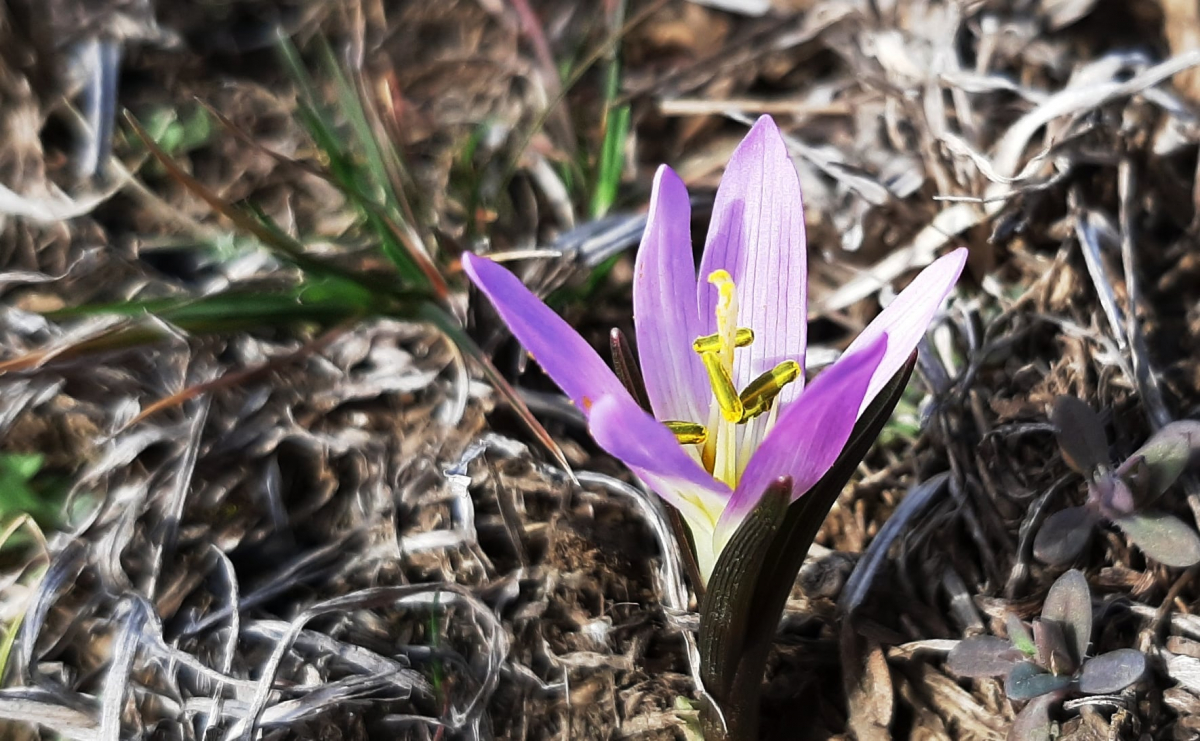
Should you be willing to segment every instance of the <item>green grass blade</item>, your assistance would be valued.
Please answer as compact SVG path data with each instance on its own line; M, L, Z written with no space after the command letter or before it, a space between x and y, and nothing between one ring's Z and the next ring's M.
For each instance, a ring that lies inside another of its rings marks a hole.
M385 156L385 148L381 147L370 124L365 107L357 89L347 77L327 41L322 38L319 47L327 72L333 79L337 89L341 110L347 118L358 145L364 155L367 171L371 175L372 186L382 192L390 217L400 221L399 197L388 171ZM394 155L394 150L388 147L389 152Z
M335 281L315 281L275 293L246 290L236 290L204 297L104 304L65 309L46 314L48 318L58 320L85 316L108 315L128 316L132 321L65 348L36 352L0 362L0 373L33 368L53 360L69 360L88 355L149 345L166 339L170 334L158 323L135 321L140 317L154 317L189 334L221 334L272 327L290 327L313 324L328 327L374 315L385 315L411 319L418 316L420 306L427 303L419 298L407 301L385 295L381 297L352 284L342 284Z
M624 161L624 149L631 122L631 111L629 105L621 105L609 110L606 130L597 167L596 176L590 207L590 214L593 219L599 218L607 214L615 202L620 182Z
M337 87L340 109L347 120L359 155L355 155L355 147L347 145L330 118L324 114L311 79L297 51L287 38L280 40L281 56L301 90L303 100L298 110L302 123L326 158L333 181L364 215L368 228L378 237L382 251L408 285L429 290L442 300L449 292L442 276L416 232L407 226L403 219L404 208L389 170L398 172L402 167L394 148L381 146L368 117L367 109L357 89L346 76L327 43L320 45L324 62Z
M669 0L655 0L639 10L637 14L608 36L605 41L579 64L564 83L561 90L550 101L531 126L525 131L507 164L498 191L503 192L517 171L524 155L534 137L544 126L549 117L566 98L567 93L578 83L593 65L609 54L630 31L668 4Z
M220 327L247 327L315 322L323 323L340 321L381 308L373 295L357 286L330 282L316 282L278 293L265 293L247 290L236 290L199 298L120 302L71 308L48 313L47 317L54 320L93 315L154 316L188 331L208 332Z
M590 204L590 214L593 219L605 216L615 201L621 177L625 142L629 132L631 112L629 105L618 105L616 101L620 94L621 67L620 60L620 46L618 41L612 45L608 52L608 64L604 89L604 134L596 164ZM613 11L609 22L615 29L619 29L625 16L625 0L617 0L613 4Z
M259 239L263 245L309 274L318 277L335 277L360 284L374 291L386 294L413 296L412 288L405 292L398 286L374 276L345 269L330 262L307 254L305 246L285 233L260 213L248 212L231 204L181 168L149 136L137 120L127 112L126 119L137 135L149 149L151 153L164 167L170 176L179 182L192 193L206 202L213 210L231 220L235 226Z

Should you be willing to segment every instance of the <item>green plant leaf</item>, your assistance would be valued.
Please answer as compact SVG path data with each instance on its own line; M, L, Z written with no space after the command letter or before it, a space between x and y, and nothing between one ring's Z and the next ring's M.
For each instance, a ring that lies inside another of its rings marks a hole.
M1156 433L1120 466L1117 472L1137 493L1145 498L1157 497L1176 481L1200 450L1200 421L1186 420L1168 424Z
M1089 507L1080 506L1067 508L1055 513L1046 519L1040 527L1034 540L1033 553L1038 560L1051 565L1064 565L1070 563L1085 549L1091 538L1099 518Z
M954 675L973 678L1001 676L1007 674L1017 662L1021 656L1010 641L992 636L979 636L962 640L950 651L945 665Z
M1059 625L1066 643L1074 652L1073 660L1076 666L1086 657L1091 635L1093 616L1089 585L1083 573L1075 569L1066 572L1056 580L1049 590L1044 602L1041 615L1042 621L1053 621Z
M1144 512L1116 518L1112 520L1129 538L1139 548L1149 557L1167 566L1185 568L1200 563L1200 539L1195 530L1178 518L1163 512Z
M624 161L624 149L630 126L631 110L628 104L609 109L606 129L597 169L597 176L590 207L591 217L595 219L605 216L616 200Z
M1069 675L1074 673L1081 660L1073 656L1073 646L1068 645L1066 636L1067 627L1058 620L1040 619L1033 622L1033 636L1036 649L1036 663L1041 667L1059 675Z
M340 110L349 124L351 141L342 136L330 118L323 113L319 97L298 52L287 37L281 37L280 51L286 65L300 88L304 100L298 109L299 116L316 145L326 157L331 180L362 213L370 230L379 239L381 251L393 264L405 285L430 291L441 301L449 294L443 277L413 232L402 227L404 209L400 200L398 186L388 172L401 170L395 148L381 144L372 127L366 107L357 89L347 77L328 44L322 40L319 45L325 68L337 87Z
M1070 686L1072 679L1068 676L1059 676L1045 672L1038 666L1030 662L1020 662L1009 673L1005 681L1005 689L1007 697L1012 700L1028 700L1054 692L1063 690Z
M1033 657L1036 653L1036 646L1030 633L1023 621L1014 613L1006 611L1005 620L1009 640L1014 647L1027 657Z
M1108 442L1100 417L1083 401L1071 396L1060 396L1055 399L1051 417L1062 454L1068 465L1078 472L1090 478L1098 469L1109 465Z
M201 105L184 112L165 107L154 110L148 115L146 127L157 144L165 151L174 156L184 154L205 145L211 140L213 133L212 121L205 107Z
M138 121L127 112L126 117L128 123L170 175L192 193L209 205L213 210L231 220L235 226L259 239L263 245L313 277L332 277L358 283L380 295L409 298L421 298L420 287L400 287L393 281L369 274L353 272L326 260L309 255L303 244L286 234L260 212L248 212L231 204L184 170L151 140Z
M1050 711L1059 698L1053 694L1043 694L1031 700L1021 711L1014 720L1013 724L1007 737L1008 741L1050 741L1055 735L1055 725L1050 715Z
M756 582L786 513L792 492L791 479L782 479L770 487L721 552L708 583L702 604L699 633L700 673L706 689L719 704L727 726L740 726L739 719L747 710L737 704L738 694L730 691L746 638L746 630L752 618L748 608L752 605Z
M138 321L151 315L188 333L206 334L310 324L327 327L371 315L380 314L411 319L417 316L421 300L407 301L378 296L356 284L336 279L317 280L272 293L264 293L242 289L196 298L168 299L92 305L51 312L46 317L57 320L82 316L105 315L128 316L131 320L66 348L35 352L0 363L0 372L33 368L49 360L68 360L91 354L145 345L160 341L169 334L158 322Z
M36 453L0 453L0 518L7 521L13 515L26 513L37 516L43 513L44 504L30 485L34 477L41 469L44 463L44 456Z
M1079 690L1086 694L1106 694L1119 692L1140 679L1144 675L1146 668L1146 657L1139 651L1127 648L1115 650L1096 657L1085 663L1079 676Z
M0 548L24 546L29 543L27 529L17 525L22 516L29 516L41 529L61 527L64 515L63 507L70 485L67 477L45 470L45 455L39 453L5 452L0 454L0 524L8 529L7 534L0 538Z

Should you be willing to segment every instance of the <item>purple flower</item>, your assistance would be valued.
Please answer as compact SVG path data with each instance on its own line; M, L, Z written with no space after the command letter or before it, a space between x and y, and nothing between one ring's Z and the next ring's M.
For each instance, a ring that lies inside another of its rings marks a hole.
M464 269L539 364L587 416L596 443L623 462L680 513L693 533L701 573L707 579L721 550L767 488L781 477L791 477L793 502L825 475L846 443L860 413L906 361L963 269L967 251L961 248L931 264L858 336L840 359L805 387L803 369L807 338L806 241L799 180L782 138L771 117L761 117L733 154L716 196L712 221L697 278L690 235L690 206L684 183L665 165L656 174L645 233L636 259L633 300L637 345L653 417L641 408L591 346L508 271L490 260L465 253Z

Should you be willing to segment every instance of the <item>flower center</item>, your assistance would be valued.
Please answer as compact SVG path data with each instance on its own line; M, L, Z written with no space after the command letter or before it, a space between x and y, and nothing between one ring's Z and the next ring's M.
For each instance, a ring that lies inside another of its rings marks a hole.
M752 380L742 391L738 391L733 380L735 350L752 344L755 336L751 329L737 326L738 304L736 286L727 270L715 270L707 278L719 292L716 308L716 334L695 338L692 349L700 355L713 393L712 412L707 426L693 421L669 421L665 423L683 445L700 445L701 462L713 476L734 487L742 466L738 465L738 427L771 410L775 399L786 385L796 380L802 370L795 360L786 360Z

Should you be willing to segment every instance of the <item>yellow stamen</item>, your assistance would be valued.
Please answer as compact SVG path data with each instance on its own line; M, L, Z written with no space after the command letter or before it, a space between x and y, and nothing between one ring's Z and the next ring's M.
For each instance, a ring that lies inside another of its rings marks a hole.
M706 427L710 432L704 445L700 446L701 463L707 471L712 472L715 463L716 445L717 438L721 431L727 424L722 421L720 411L717 404L710 404Z
M796 380L800 373L800 365L795 360L785 360L774 368L763 373L748 385L740 395L743 411L742 422L751 419L769 410L774 400L786 385Z
M697 444L701 444L705 443L708 437L708 432L704 425L698 423L682 421L666 421L664 423L682 445Z
M713 400L708 409L707 424L684 421L671 421L665 423L682 445L698 444L699 463L716 479L734 488L754 448L775 422L774 402L785 386L800 377L802 369L796 361L785 361L755 379L739 394L733 380L735 350L752 344L756 338L752 329L737 326L739 306L736 286L729 272L715 269L708 276L708 282L719 291L715 307L716 332L712 334L694 338L693 348L700 356L713 393ZM748 428L739 426L765 413L769 413L763 422Z
M721 409L722 415L728 422L735 423L740 422L744 410L739 396L731 378L730 368L725 364L718 353L704 353L701 357L718 405Z
M699 354L703 354L707 352L718 352L721 348L721 338L719 334L713 334L696 338L693 343L693 350ZM743 327L736 330L734 342L734 346L739 348L748 346L754 342L754 334L752 330L748 328Z

